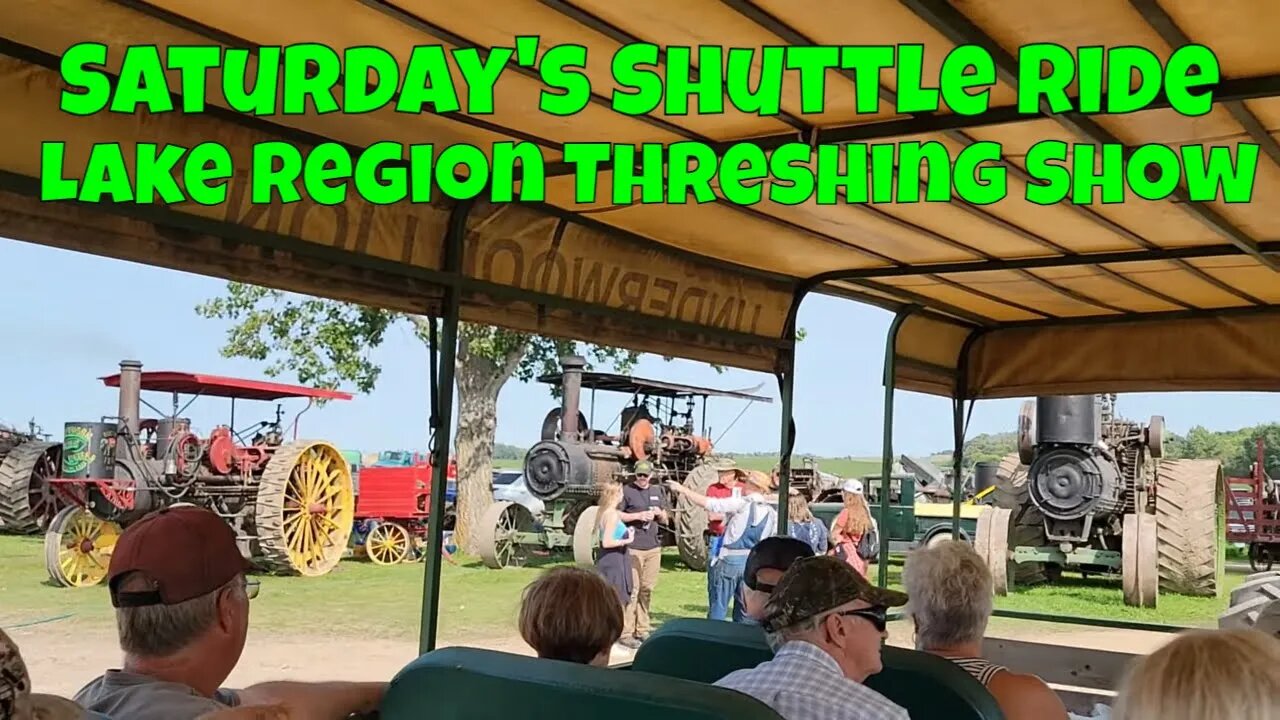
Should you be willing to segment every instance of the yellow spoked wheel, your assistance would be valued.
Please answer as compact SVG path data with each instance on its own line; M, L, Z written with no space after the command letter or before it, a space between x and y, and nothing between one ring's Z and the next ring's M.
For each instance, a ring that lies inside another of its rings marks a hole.
M335 567L345 552L353 529L354 513L354 495L350 467L337 448L328 443L313 441L297 441L280 446L269 462L260 480L255 513L255 527L263 562L270 571L307 576L323 576Z
M63 509L51 520L45 538L46 569L52 581L60 587L87 587L99 584L107 574L111 555L122 530L117 524L99 519L86 510L75 506Z
M409 557L412 545L410 534L404 526L394 522L379 522L369 534L365 542L365 551L370 560L379 565L393 565L403 562Z

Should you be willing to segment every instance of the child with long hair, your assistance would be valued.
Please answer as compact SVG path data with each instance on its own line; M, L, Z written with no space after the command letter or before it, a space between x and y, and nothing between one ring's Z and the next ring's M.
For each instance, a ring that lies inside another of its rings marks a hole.
M857 548L864 535L874 528L868 505L862 493L862 485L860 481L853 479L846 482L842 489L842 495L844 507L833 521L830 534L831 552L850 564L857 572L865 577L867 572L867 561L858 554Z
M823 555L827 554L829 546L829 534L826 525L814 516L805 497L794 489L789 493L788 510L789 523L788 528L788 534L792 537L805 542L811 547L815 554Z

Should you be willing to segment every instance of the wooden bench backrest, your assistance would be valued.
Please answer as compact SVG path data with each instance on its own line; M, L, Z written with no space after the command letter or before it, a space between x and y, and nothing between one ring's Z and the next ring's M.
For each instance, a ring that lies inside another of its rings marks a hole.
M1039 643L999 638L986 638L984 642L984 658L993 663L1007 667L1013 672L1035 675L1054 687L1070 711L1089 716L1095 703L1110 704L1128 666L1138 654Z

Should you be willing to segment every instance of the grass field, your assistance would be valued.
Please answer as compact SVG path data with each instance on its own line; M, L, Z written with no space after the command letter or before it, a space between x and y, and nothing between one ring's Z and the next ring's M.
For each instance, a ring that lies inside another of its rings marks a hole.
M253 601L254 625L283 635L410 639L416 637L420 619L423 570L422 564L381 567L364 561L348 560L323 578L262 577L262 593ZM61 589L48 584L39 537L0 536L0 625L6 628L73 618L77 624L108 626L114 621L105 588ZM515 617L522 589L546 566L568 558L541 561L540 566L493 571L485 568L476 560L459 556L459 566L444 564L442 571L440 631L442 641L453 642L510 636L515 633ZM999 608L1123 620L1211 626L1227 602L1227 593L1216 599L1162 596L1156 609L1124 607L1118 582L1076 580L1052 587L1022 588L996 601ZM680 616L703 616L706 606L705 575L685 569L668 553L653 604L656 622ZM896 587L901 567L891 562L890 583ZM1228 575L1228 588L1240 583L1240 575Z

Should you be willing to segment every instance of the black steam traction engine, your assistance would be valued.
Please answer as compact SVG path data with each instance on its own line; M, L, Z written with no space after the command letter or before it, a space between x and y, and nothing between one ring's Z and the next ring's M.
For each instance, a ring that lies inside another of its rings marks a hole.
M546 505L542 517L535 517L524 506L506 501L495 502L486 510L477 529L482 559L488 567L501 568L521 561L530 547L551 550L572 547L576 561L591 564L596 543L593 535L600 484L613 478L630 483L635 462L647 459L654 467L654 484L673 478L696 490L705 491L720 475L711 458L712 444L706 424L706 398L713 396L768 403L773 400L744 391L725 391L584 370L586 363L580 356L561 359L562 374L539 377L540 382L560 386L562 406L549 411L542 424L541 441L528 450L524 463L524 480L529 491ZM694 570L704 570L707 562L706 511L670 493L672 527L662 529L664 545L676 545L683 562ZM592 390L591 415L594 419L596 390L626 394L630 398L613 422L619 425L617 434L594 429L580 409L581 390ZM695 434L694 416L701 404L701 434Z
M238 431L233 429L236 399L272 401L284 398L308 398L307 409L316 400L351 399L351 395L337 391L181 372L142 372L140 362L123 361L119 374L103 378L105 386L119 388L118 415L95 422L66 423L59 476L47 481L66 506L52 519L45 537L46 564L51 578L62 586L87 586L101 581L120 530L153 509L180 504L193 504L217 511L236 531L244 554L268 571L311 576L324 575L340 561L352 531L354 504L351 468L337 448L325 441L286 440L280 405L274 417ZM182 394L193 395L187 404L202 396L231 398L231 423L214 428L206 438L193 433L178 401ZM156 410L159 419L140 417L142 390L172 393L173 409L169 414ZM296 435L297 416L290 425Z
M1023 405L1018 430L1019 452L1004 459L997 474L994 504L979 517L976 546L989 560L999 593L1007 592L1008 581L1031 582L1056 579L1066 567L1098 575L1120 571L1126 604L1155 606L1158 590L1190 595L1216 596L1223 559L1222 507L1224 486L1221 465L1217 460L1163 460L1164 418L1154 415L1147 426L1114 415L1115 395L1042 396Z

